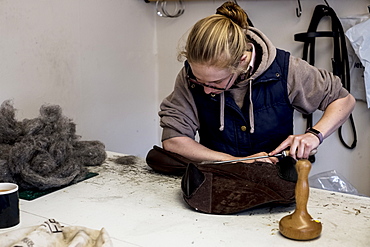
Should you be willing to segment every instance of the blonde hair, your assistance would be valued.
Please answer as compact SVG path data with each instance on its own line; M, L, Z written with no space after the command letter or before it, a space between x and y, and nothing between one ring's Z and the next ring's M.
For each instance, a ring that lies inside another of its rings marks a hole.
M232 2L227 2L217 9L217 14L204 18L199 21L194 25L189 34L184 49L178 54L179 61L183 56L191 63L195 63L204 64L221 68L229 68L235 70L237 67L241 58L248 47L248 40L246 36L246 31L248 27L247 18L247 14L239 6Z

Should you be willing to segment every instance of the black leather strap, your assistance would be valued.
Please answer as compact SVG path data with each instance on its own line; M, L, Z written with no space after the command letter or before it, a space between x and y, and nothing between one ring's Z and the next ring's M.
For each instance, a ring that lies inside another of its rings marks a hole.
M333 38L334 48L334 54L332 61L333 73L341 78L342 84L349 92L350 90L350 74L347 50L345 36L341 23L335 12L331 7L324 5L316 5L307 33L294 34L295 41L304 42L303 53L303 59L307 61L313 66L315 63L315 42L317 37L329 37ZM342 136L342 126L338 130L339 137L341 142L346 148L351 149L355 148L357 144L357 135L352 113L349 118L354 137L352 145L348 145L344 140ZM317 32L317 30L320 20L324 17L331 17L331 23L332 31ZM312 127L312 114L304 115L307 120L307 129Z

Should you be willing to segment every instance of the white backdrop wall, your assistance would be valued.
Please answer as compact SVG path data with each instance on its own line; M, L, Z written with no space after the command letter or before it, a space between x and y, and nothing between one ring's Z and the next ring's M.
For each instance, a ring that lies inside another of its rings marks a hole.
M186 11L181 17L172 19L159 17L155 12L155 3L146 3L142 0L4 0L0 2L0 86L0 100L13 99L19 120L37 117L41 104L57 104L61 106L65 115L72 119L77 125L77 133L85 140L101 140L108 150L144 157L153 144L160 144L160 130L157 112L162 99L171 92L175 77L182 65L176 58L178 40L197 20L213 13L223 1L185 1ZM358 102L354 114L359 140L356 150L347 150L339 142L337 134L333 134L321 146L311 173L335 169L344 175L361 193L370 195L370 127L370 112L363 102ZM239 0L238 2L248 13L256 26L267 34L277 47L291 51L293 55L301 56L301 45L293 40L293 34L306 31L314 7L324 1L312 0L301 0L303 11L301 18L295 17L296 0ZM327 0L340 17L357 14L366 13L370 0ZM295 128L297 132L303 132L305 124L298 113L295 118ZM315 119L321 114L317 112Z
M311 175L326 171L335 170L340 173L346 178L363 194L370 195L370 111L364 102L357 102L353 115L355 120L358 137L358 146L353 150L348 150L340 143L337 132L330 136L320 147L311 171ZM302 15L299 19L296 15L297 0L272 0L268 1L258 0L238 0L239 5L245 9L255 26L264 32L277 47L290 51L294 56L302 57L302 43L294 41L294 34L306 32L315 6L319 4L326 4L322 0L301 0L302 10ZM217 7L225 1L211 1L189 2L185 1L186 11L181 17L173 19L156 17L157 26L159 69L159 99L163 98L171 92L174 83L174 79L183 63L177 62L176 57L179 40L197 20L214 13ZM336 12L339 17L368 13L369 0L328 0L329 4ZM329 65L331 48L326 41L317 41L316 66L331 69ZM295 116L295 133L302 133L305 129L305 122L298 112ZM353 143L350 127L344 124L344 135L349 144ZM324 18L320 24L319 31L329 27L330 22ZM314 114L315 121L320 117L321 111Z
M155 11L143 1L120 0L3 0L0 3L0 85L0 101L12 99L17 110L17 119L37 117L41 104L57 104L61 106L65 115L72 119L77 125L77 133L85 140L101 140L108 150L144 156L146 152L158 139L158 122L156 114L158 102L156 76Z

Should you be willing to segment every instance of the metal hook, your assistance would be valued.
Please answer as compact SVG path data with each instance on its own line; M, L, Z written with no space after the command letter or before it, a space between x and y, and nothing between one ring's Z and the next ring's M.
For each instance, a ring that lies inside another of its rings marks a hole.
M298 0L298 8L296 8L296 13L297 17L300 17L302 14L302 10L300 0Z
M159 8L159 3L162 1L158 0L156 2L156 11L157 15L161 17L165 17L162 12Z
M185 9L184 4L183 6L182 0L179 0L179 3L176 3L175 7L176 7L174 12L176 13L170 15L166 8L167 2L168 1L161 0L157 0L156 3L156 7L157 15L163 17L175 18L180 16L184 13ZM160 8L159 6L160 4Z

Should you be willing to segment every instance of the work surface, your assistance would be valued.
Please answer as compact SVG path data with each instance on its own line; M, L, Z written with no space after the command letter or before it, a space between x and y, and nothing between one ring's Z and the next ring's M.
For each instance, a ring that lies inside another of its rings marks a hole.
M294 211L294 206L287 207L263 208L250 210L234 215L210 215L197 212L188 207L183 200L180 186L181 178L156 174L141 159L137 164L127 165L120 165L108 160L123 155L108 152L108 159L103 165L90 169L100 175L31 201L20 200L21 216L21 223L17 228L39 225L49 218L55 219L63 225L83 226L94 229L106 228L115 246L233 246L342 246L370 246L370 198L355 196L315 189L311 189L308 210L311 215L323 223L323 230L320 238L310 241L296 241L285 238L278 231L279 220L284 216Z

